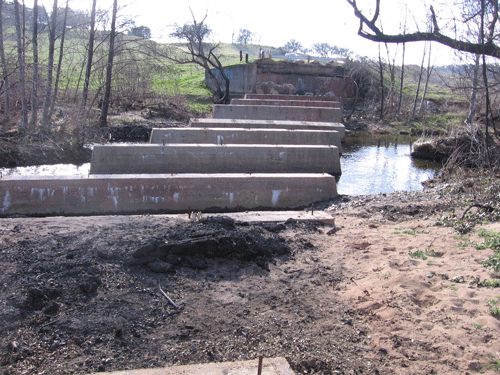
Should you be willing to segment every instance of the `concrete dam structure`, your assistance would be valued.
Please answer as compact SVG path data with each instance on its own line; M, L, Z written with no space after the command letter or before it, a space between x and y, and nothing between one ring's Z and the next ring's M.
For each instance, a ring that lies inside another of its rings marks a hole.
M260 98L264 101L276 100L277 112L294 108L299 111L303 120L277 120L261 115L256 118L192 119L187 128L165 128L153 130L149 144L122 145L116 144L94 146L89 177L82 178L63 177L55 178L0 178L0 216L19 215L71 215L176 213L192 211L221 212L263 209L291 209L309 206L316 202L328 200L337 196L336 181L341 175L340 157L341 141L345 135L344 125L334 121L317 122L317 109L341 111L335 105L327 107L289 106L279 106L282 100L301 101L299 96L294 99L282 99ZM253 108L274 107L254 103ZM234 103L226 107L239 107ZM311 117L305 116L309 110Z

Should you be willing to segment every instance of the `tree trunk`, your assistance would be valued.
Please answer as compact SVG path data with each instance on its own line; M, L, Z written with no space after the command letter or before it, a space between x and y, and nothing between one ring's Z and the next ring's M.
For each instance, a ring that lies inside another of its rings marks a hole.
M398 107L397 116L399 120L402 114L401 112L402 102L403 93L404 77L404 71L405 65L404 61L405 57L405 43L403 43L402 63L401 70L400 85L399 96Z
M419 92L422 78L424 68L424 64L426 53L426 48L424 45L424 49L422 61L419 75L417 87L415 96L412 114L411 120L414 120L416 115L416 110Z
M106 126L107 122L107 118L111 93L112 76L112 72L115 49L114 49L116 33L116 27L117 1L118 0L114 0L113 5L113 11L112 15L110 36L109 47L108 60L107 65L106 76L105 89L101 109L99 122L100 126Z
M20 15L19 4L18 0L14 0L15 11L16 27L17 53L18 57L20 90L21 94L21 116L19 126L20 129L24 129L27 124L27 106L25 88L25 57L24 53L21 29L21 22Z
M387 63L390 76L390 84L386 102L387 103L393 108L394 103L393 100L394 91L395 83L395 59L394 57L391 64L391 62L389 49L387 43L385 43L386 50L387 56Z
M53 78L54 62L55 42L56 36L57 14L57 0L54 0L51 18L51 23L49 31L49 45L47 69L47 79L46 88L45 92L43 105L42 124L43 129L47 131L49 130L51 120L49 114L50 107L52 100Z
M467 125L472 125L475 114L476 108L476 102L479 80L479 71L480 55L478 54L475 58L475 62L473 70L472 85L470 100L469 111L467 118L465 121Z
M92 3L91 20L89 38L87 58L87 65L85 74L80 107L80 111L83 112L86 106L88 95L89 86L92 64L94 50L95 28L96 8L96 4L97 0L93 0Z
M426 79L424 90L419 110L419 116L421 116L423 109L427 91L428 87L428 83L433 69L433 66L431 66L431 42L429 42L429 48L428 63Z
M381 93L380 106L380 112L379 116L382 120L384 116L384 87L383 68L383 62L382 64L380 49L380 44L379 46L379 64L380 84Z
M39 81L38 72L38 0L34 0L33 11L33 35L32 39L33 57L33 71L31 99L31 115L29 123L30 127L33 128L36 126L37 118L38 102L37 98L38 94L38 85Z
M49 112L49 118L52 118L53 113L58 93L60 76L62 65L63 56L64 50L64 46L66 31L67 20L69 7L69 0L66 0L66 4L64 16L60 46L59 52L59 56L56 74L56 77L53 96Z
M2 19L3 21L2 10L4 1L0 0L0 57L2 68L2 74L3 80L0 92L3 98L3 113L5 118L9 117L10 113L10 97L9 76L5 54L3 39L3 26Z

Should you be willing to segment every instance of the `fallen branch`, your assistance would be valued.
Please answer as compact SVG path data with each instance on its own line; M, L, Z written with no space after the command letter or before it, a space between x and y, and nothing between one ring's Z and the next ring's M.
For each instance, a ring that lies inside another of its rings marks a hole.
M158 286L160 291L163 295L168 301L175 309L178 309L178 307L169 296L165 293L161 287L160 280L158 280Z
M460 220L463 220L468 211L474 207L481 208L487 211L491 212L495 210L495 208L487 205L483 205L475 203L475 204L470 205L464 212L461 217Z

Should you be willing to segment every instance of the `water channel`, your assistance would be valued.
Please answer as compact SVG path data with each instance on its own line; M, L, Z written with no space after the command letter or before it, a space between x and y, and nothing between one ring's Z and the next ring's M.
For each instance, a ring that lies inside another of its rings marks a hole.
M426 180L435 176L441 165L411 158L411 142L409 138L381 136L377 137L348 137L343 147L343 154L341 158L342 175L338 184L338 194L353 195L359 195L385 193L390 193L396 191L408 191L421 190L423 187L421 183ZM88 175L90 167L90 162L79 166L68 164L45 165L39 166L8 168L0 168L2 176L7 177L30 176L53 176L72 175L76 177L84 177Z
M337 187L339 194L348 195L360 195L386 193L391 193L397 191L414 191L423 189L422 182L434 177L440 168L440 164L412 158L410 154L412 149L412 141L409 137L381 136L358 136L356 137L348 137L343 147L343 153L341 160L342 175Z

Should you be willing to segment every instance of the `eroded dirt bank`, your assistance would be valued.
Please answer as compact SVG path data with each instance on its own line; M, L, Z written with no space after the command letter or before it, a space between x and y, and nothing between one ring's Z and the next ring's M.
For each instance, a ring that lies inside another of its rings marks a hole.
M345 198L325 205L335 218L338 232L326 225L289 222L282 224L250 224L206 217L196 222L181 218L173 219L162 216L136 216L0 219L0 369L5 374L71 374L256 358L260 354L286 357L297 373L336 374L432 374L495 373L500 357L498 353L500 321L488 311L487 302L499 295L498 289L482 287L480 281L498 276L478 263L492 253L491 249L478 250L471 244L480 242L479 229L500 230L498 223L477 225L469 234L460 235L451 227L436 225L464 212L463 200L471 199L473 192L460 191L452 184L443 184L419 192ZM425 260L409 256L419 250L428 255ZM160 291L159 285L178 307L173 306Z

